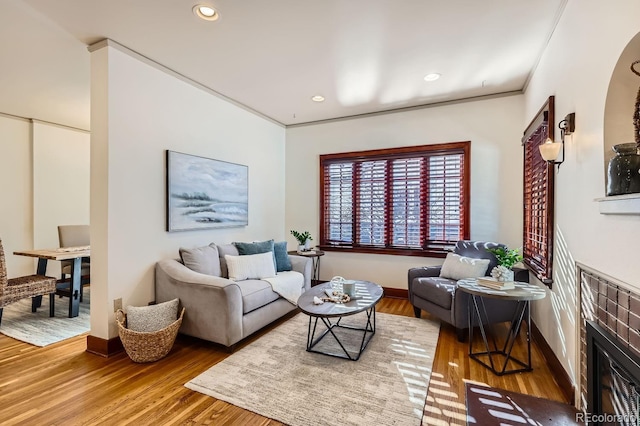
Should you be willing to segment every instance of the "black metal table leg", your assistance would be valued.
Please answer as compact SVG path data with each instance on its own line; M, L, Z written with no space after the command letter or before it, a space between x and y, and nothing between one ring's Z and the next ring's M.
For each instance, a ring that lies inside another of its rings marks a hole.
M316 257L312 259L313 266L311 267L313 268L312 279L317 282L319 279L319 271L320 261L320 257Z
M471 298L473 306L469 313L470 336L469 351L469 356L476 361L488 368L495 374L499 376L518 372L531 371L530 322L530 311L529 309L530 301L520 301L517 306L516 311L512 320L508 334L502 349L498 349L494 334L487 330L482 320L481 312L479 306L481 303L486 318L487 316L486 310L481 296L472 295ZM527 332L527 356L528 364L518 359L511 354L516 340L519 334L522 323L526 316ZM484 345L485 351L473 352L473 345L472 341L473 335L471 328L473 324L472 317L477 318ZM500 370L497 369L494 361L494 356L499 356L504 357L504 362ZM522 367L509 370L506 369L510 360ZM489 365L480 357L485 356L489 358ZM493 342L493 349L490 348L489 341L489 337Z
M38 258L37 273L39 275L46 275L46 272L48 260L45 258Z
M69 317L77 317L79 314L79 306L80 304L79 297L81 290L81 258L77 257L73 259L71 275L70 288Z
M47 263L48 263L47 259L39 258L38 260L37 269L36 271L37 275L46 275ZM32 312L36 312L37 308L41 307L42 303L42 295L32 298Z
M495 281L483 278L476 279L462 279L457 282L458 290L469 294L468 309L469 319L468 323L470 328L469 357L483 365L497 375L502 375L533 370L531 359L531 316L530 311L531 301L543 299L547 293L545 289L538 286L523 282L515 282L511 285L495 286ZM515 310L510 322L509 330L502 346L498 349L496 334L492 332L484 300L485 298L516 302ZM526 363L512 355L513 348L522 328L523 323L526 324ZM481 334L484 351L474 352L473 342L474 336L473 328L475 318ZM520 367L506 370L510 362ZM493 348L490 347L489 338L493 343ZM499 362L500 367L496 368Z
M355 361L359 359L362 354L375 333L375 304L373 307L364 311L367 317L366 324L362 327L353 326L340 324L342 317L336 322L332 324L330 318L321 317L309 317L309 321L307 341L307 351ZM342 328L357 331L363 331L362 338L357 353L349 352L339 337L333 330L338 328ZM331 335L338 344L342 351L338 353L333 353L314 349L319 342L328 335ZM321 319L327 329L318 336L315 336L318 320ZM314 318L314 326L311 325L312 319Z

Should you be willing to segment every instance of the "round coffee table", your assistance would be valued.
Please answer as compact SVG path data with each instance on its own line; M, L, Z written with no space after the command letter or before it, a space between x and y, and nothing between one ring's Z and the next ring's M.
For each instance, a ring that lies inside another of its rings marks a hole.
M307 352L314 352L355 361L359 359L362 353L375 333L375 306L382 299L384 292L380 286L372 282L355 280L356 295L349 303L340 303L326 302L317 305L313 303L314 297L322 298L327 296L324 290L331 289L331 283L325 283L314 287L302 294L298 300L298 306L302 312L309 316L307 343ZM363 333L357 350L348 350L343 342L336 332L337 327ZM366 322L364 327L340 324L344 317L357 314L362 312L366 312ZM327 335L332 335L339 347L338 351L317 350L316 345ZM316 337L318 320L322 321L327 328ZM338 320L332 323L332 319Z

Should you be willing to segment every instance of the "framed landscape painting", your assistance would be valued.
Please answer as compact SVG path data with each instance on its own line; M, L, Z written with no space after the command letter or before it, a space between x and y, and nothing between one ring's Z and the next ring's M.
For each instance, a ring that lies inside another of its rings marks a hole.
M166 150L166 161L167 228L168 232L203 229L248 226L248 166Z

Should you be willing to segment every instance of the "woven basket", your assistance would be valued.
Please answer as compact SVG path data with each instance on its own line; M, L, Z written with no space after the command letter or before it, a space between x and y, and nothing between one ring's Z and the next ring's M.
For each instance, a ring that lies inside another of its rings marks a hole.
M119 336L126 352L132 361L140 363L151 362L156 361L166 356L171 349L173 345L184 316L185 309L183 308L178 319L168 326L160 330L153 332L138 332L130 330L126 328L126 315L120 308L116 313L116 318L119 330Z

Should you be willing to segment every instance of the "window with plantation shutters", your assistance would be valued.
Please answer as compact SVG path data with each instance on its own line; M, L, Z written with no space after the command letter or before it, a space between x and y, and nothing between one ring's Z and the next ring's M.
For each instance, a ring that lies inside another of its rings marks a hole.
M320 156L321 182L321 219L320 244L322 248L327 249L394 254L431 256L443 254L459 240L469 238L469 142L441 144L325 155Z
M327 221L329 225L326 231L326 238L334 244L350 244L353 239L353 190L354 186L353 179L353 163L335 163L328 166L325 172L326 204L326 211L328 212Z
M524 147L523 212L523 252L524 262L540 281L550 286L552 281L553 229L553 211L554 165L546 162L540 154L539 147L549 137L553 139L553 126L548 125L553 122L553 98L551 96L527 130L523 139Z

